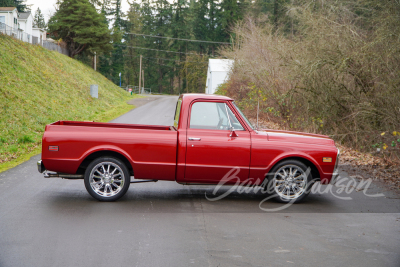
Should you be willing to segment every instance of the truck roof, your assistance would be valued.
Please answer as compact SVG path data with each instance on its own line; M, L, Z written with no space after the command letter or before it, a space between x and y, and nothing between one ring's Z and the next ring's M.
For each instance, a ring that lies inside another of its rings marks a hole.
M208 94L192 93L185 93L187 94L183 94L179 97L183 98L181 99L185 98L185 100L191 101L195 99L206 99L221 100L225 100L232 101L234 100L230 98L225 96L212 94Z

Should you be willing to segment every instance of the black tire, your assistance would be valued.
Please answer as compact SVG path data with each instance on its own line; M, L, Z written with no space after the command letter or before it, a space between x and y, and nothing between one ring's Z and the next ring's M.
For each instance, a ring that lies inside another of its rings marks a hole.
M84 177L84 181L86 189L91 196L100 201L108 201L106 202L114 201L122 197L127 191L130 185L130 175L128 170L124 163L119 160L119 159L111 157L101 157L92 161L86 169Z
M273 198L277 201L283 203L298 203L304 200L309 194L311 190L310 190L313 184L313 180L311 172L311 168L307 166L303 163L297 160L287 160L280 162L274 166L268 175L267 178L268 183L265 186L265 190L268 195L274 196ZM293 175L289 175L289 177L283 178L284 170L288 171L291 167ZM297 173L299 175L296 177Z

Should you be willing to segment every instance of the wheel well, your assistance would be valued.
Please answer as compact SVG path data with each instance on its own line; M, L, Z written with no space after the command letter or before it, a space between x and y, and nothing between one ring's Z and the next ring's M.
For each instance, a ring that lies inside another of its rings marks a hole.
M120 160L125 164L128 169L131 176L133 176L133 169L131 164L126 158L126 157L119 153L114 151L102 150L103 151L98 151L91 154L86 157L82 162L79 167L77 171L77 174L84 174L87 167L92 161L100 157L105 157L107 156L116 158Z
M290 158L285 158L276 163L271 169L272 170L275 166L281 162L288 160L297 160L301 162L307 166L308 166L311 168L311 172L312 178L316 180L316 181L320 181L320 177L321 177L318 169L312 162L304 158L298 157L288 157Z

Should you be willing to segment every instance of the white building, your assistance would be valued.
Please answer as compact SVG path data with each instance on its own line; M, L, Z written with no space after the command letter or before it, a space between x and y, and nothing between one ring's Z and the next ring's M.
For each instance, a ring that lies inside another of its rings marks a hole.
M46 31L44 29L40 28L32 28L33 42L33 44L38 44L43 45L43 41L46 40Z
M7 31L6 35L7 34L9 35L13 35L16 37L18 33L18 13L17 8L13 7L0 7L0 23L2 23L0 27L2 31ZM8 27L4 26L7 25Z
M20 25L20 29L22 29L23 30L25 34L23 36L23 41L27 42L32 43L32 35L33 17L31 13L32 12L20 12L19 15L18 20Z
M209 61L207 75L205 94L214 94L218 86L228 80L230 71L233 66L234 61L233 60L225 59L209 59Z

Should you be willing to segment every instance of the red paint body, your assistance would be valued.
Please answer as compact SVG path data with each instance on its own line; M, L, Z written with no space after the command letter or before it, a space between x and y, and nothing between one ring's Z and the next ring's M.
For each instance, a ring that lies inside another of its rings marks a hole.
M151 179L176 181L180 183L195 183L216 184L233 168L239 168L240 172L236 175L242 181L249 179L258 184L262 183L266 175L277 162L289 158L296 158L307 161L315 166L323 183L327 183L331 180L338 152L333 140L326 136L286 131L266 130L257 131L252 129L241 116L232 103L232 99L223 96L194 94L186 94L179 97L182 102L180 111L178 127L86 122L59 121L46 126L42 146L42 160L46 170L62 173L76 174L86 158L96 152L103 152L110 151L118 153L130 163L135 179ZM234 130L238 137L230 137L230 130L222 130L194 129L189 128L191 107L197 101L223 102L227 104L245 129L244 131ZM322 162L323 157L331 157L333 162L327 163ZM58 146L58 151L49 151L50 146ZM187 140L192 137L202 139L198 141Z

